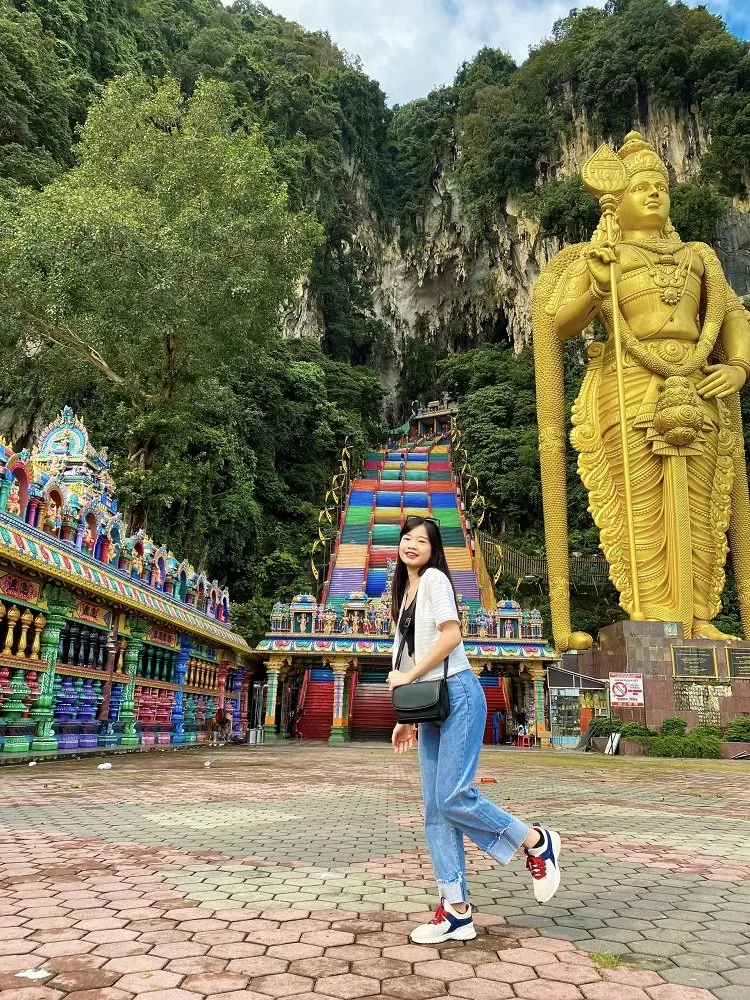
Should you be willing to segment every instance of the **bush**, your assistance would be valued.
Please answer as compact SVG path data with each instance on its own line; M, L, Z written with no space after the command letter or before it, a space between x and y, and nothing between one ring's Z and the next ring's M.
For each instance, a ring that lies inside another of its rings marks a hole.
M721 741L724 737L724 730L721 726L709 724L704 724L696 727L688 733L688 739L701 739L705 737L709 737Z
M648 756L666 758L697 758L720 759L722 755L720 741L714 736L699 733L696 737L692 732L688 738L674 735L664 735L656 736L648 742Z
M663 720L659 731L659 735L665 737L673 736L680 737L684 737L687 729L687 721L680 717L669 717Z
M671 735L657 736L650 740L648 746L648 756L652 757L673 758L683 758L688 756L688 741L683 737Z
M734 719L726 729L725 735L725 739L730 742L750 742L750 718L743 717Z
M648 727L638 723L629 722L622 725L620 732L622 740L646 740L651 738L655 735Z
M697 758L718 759L722 758L721 744L719 739L714 735L700 734L696 735L697 729L689 734L685 742L687 746L684 756Z
M595 737L606 737L614 733L619 733L622 725L620 720L606 717L596 717L591 724L591 734Z

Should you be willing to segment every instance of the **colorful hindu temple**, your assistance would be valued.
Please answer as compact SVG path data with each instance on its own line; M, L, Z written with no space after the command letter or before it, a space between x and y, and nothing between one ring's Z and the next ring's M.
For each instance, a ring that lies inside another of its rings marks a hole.
M543 637L541 615L512 601L497 602L469 517L461 482L453 468L451 427L455 425L455 407L437 402L411 417L412 439L391 448L370 453L358 475L352 478L340 517L333 551L319 599L309 594L273 608L270 631L257 648L265 656L268 675L265 738L327 739L334 744L353 739L389 739L395 720L385 680L391 664L392 636L390 589L401 526L411 513L437 518L453 580L460 597L460 613L467 654L485 690L488 706L485 742L504 742L519 723L529 728L541 744L551 741L547 669L557 658Z
M105 450L95 451L82 422L67 408L42 432L34 449L16 452L0 441L0 754L93 749L101 747L188 744L205 739L206 722L221 705L231 712L235 734L244 736L253 689L252 657L245 640L231 631L228 591L140 531L127 536Z

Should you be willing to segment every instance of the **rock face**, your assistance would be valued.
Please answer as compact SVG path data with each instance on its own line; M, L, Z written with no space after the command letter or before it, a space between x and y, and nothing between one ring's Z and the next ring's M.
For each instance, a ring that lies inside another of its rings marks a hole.
M557 240L540 235L538 221L524 216L519 205L509 199L504 214L488 238L475 239L462 212L455 172L449 167L434 183L434 193L423 219L421 239L402 250L398 237L385 242L370 221L363 222L356 236L370 258L374 312L393 329L397 347L407 338L417 335L435 338L444 349L460 350L486 342L508 341L518 351L531 340L531 293L540 270L561 246ZM656 148L665 160L673 183L697 179L700 172L700 159L710 142L704 123L695 109L683 112L647 106L641 110L641 121L634 124ZM750 206L736 203L719 224L714 242L732 286L741 296L750 293ZM585 114L574 115L557 163L540 165L540 184L543 179L563 179L577 173L596 147ZM314 324L303 332L319 338L320 325Z

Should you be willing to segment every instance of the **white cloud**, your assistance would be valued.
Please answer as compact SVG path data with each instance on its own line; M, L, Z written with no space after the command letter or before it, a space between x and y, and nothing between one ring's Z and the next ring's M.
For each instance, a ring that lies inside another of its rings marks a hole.
M403 103L426 94L435 87L451 83L459 66L473 57L484 45L508 51L518 63L524 60L530 47L548 37L555 21L567 15L572 6L603 5L605 0L592 0L578 4L573 0L264 0L271 9L311 30L327 31L336 44L351 54L360 56L365 72L381 84L390 104ZM745 0L709 0L707 6L724 16L731 26L737 31ZM687 0L693 5L701 0Z
M451 83L459 66L485 45L506 50L519 62L527 56L529 45L535 45L549 33L555 20L568 14L571 6L570 0L542 0L535 2L520 0L264 0L271 9L311 30L327 30L334 42L349 53L360 56L366 73L378 81L385 91L389 103L403 103L426 94L436 86Z

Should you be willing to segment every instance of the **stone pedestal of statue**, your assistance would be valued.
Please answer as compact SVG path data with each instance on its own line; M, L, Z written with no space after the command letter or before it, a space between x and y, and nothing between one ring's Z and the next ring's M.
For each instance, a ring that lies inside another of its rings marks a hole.
M665 718L679 716L687 720L689 728L702 724L726 725L739 715L750 714L750 642L684 638L682 624L670 622L637 622L624 620L601 629L597 643L589 650L563 654L563 665L582 674L608 680L611 673L641 674L643 678L644 708L613 708L613 714L624 721L632 721L657 729Z

